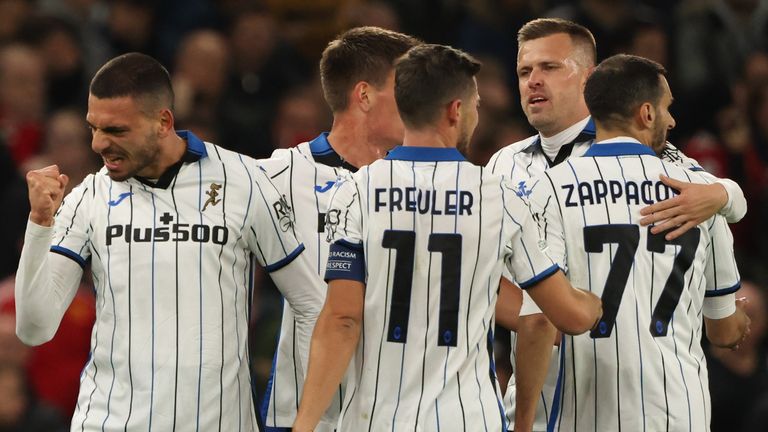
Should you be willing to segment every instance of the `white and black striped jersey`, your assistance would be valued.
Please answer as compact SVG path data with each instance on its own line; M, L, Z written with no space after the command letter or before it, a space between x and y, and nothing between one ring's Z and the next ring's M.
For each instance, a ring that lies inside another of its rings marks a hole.
M630 138L623 137L593 145L582 157L571 159L520 185L526 189L534 217L544 229L549 255L566 269L572 284L602 296L603 316L595 329L583 335L564 337L560 350L557 395L550 411L549 430L579 431L586 430L647 430L708 431L710 406L706 360L700 343L702 336L702 315L714 318L706 298L732 294L740 285L733 250L732 238L725 219L717 215L671 242L639 225L639 211L643 207L674 196L678 192L658 181L660 173L685 182L708 183L704 176L660 159L651 149Z
M540 136L536 135L503 148L492 156L487 165L494 173L501 174L509 178L519 196L524 198L529 196L531 184L529 180L533 177L542 175L544 171L569 159L582 156L593 144L595 137L595 124L590 118L581 132L571 142L564 145L554 160L548 159L541 147ZM720 212L730 221L739 221L746 212L746 201L742 191L736 183L727 179L719 179L704 171L696 160L688 157L669 142L660 158L677 166L700 174L712 182L717 181L727 189L730 202ZM545 431L552 407L557 373L552 371L558 368L557 357L553 355L552 364L539 401L534 427L534 431ZM515 408L515 380L513 374L509 381L504 400L511 431L513 425ZM515 350L511 349L511 364L515 365ZM512 331L512 348L515 346L516 334ZM554 348L553 354L559 354L558 348ZM526 301L530 300L525 293ZM504 276L512 279L509 275Z
M305 254L309 255L313 264L312 270L319 275L324 275L329 246L324 231L324 221L333 187L339 175L347 170L356 171L354 167L344 162L327 141L327 133L323 133L312 141L303 143L294 148L276 150L270 159L259 161L293 210L296 219L294 227L306 248ZM291 427L294 422L303 387L305 371L299 358L299 354L308 358L309 346L301 346L294 336L297 324L291 308L284 304L279 340L265 402L264 413L266 425L273 427ZM323 420L335 426L341 407L341 395L337 394ZM328 286L319 278L317 286L308 286L303 289L316 289L324 298ZM319 428L329 424L321 424L316 430L322 432Z
M436 431L440 430L499 431L504 427L504 417L492 360L493 320L499 280L505 262L524 289L556 272L558 267L538 249L538 230L526 205L500 177L466 161L455 148L395 147L384 160L377 161L337 185L326 219L326 230L331 244L326 279L353 279L366 283L363 331L354 362L354 379L349 383L340 422L340 431Z
M92 333L91 356L83 371L76 410L71 425L72 431L137 430L188 431L257 431L247 350L248 320L251 306L253 257L269 271L275 271L293 261L304 249L293 233L293 217L276 189L255 160L202 141L189 132L178 132L187 142L187 154L155 183L135 177L122 182L112 181L104 169L88 177L66 197L56 217L50 251L70 258L82 266L90 259L97 298L96 322ZM21 285L32 277L34 263L20 263ZM16 303L22 310L43 307L26 295ZM64 268L48 259L54 280ZM287 295L297 300L305 295L297 290L297 296Z

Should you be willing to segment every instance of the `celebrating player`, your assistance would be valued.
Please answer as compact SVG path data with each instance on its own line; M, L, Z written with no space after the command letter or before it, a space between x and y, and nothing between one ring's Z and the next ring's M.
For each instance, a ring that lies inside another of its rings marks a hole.
M563 331L579 334L593 325L601 310L596 297L570 287L562 273L538 248L538 231L525 204L500 178L466 161L462 155L477 124L479 99L474 77L481 65L463 52L441 45L422 45L411 49L396 65L395 98L405 129L404 145L338 184L328 209L326 228L331 244L326 274L329 281L328 295L313 335L308 373L294 431L311 431L326 408L356 348L357 354L339 425L341 431L382 430L398 431L456 429L476 430L481 424L490 430L500 430L504 423L490 350L498 278L505 261L519 282Z
M488 165L494 172L510 176L519 196L528 196L533 186L529 179L570 158L583 155L594 141L595 129L583 96L584 84L595 65L596 51L594 38L588 29L567 20L548 18L530 21L521 28L518 34L519 49L517 70L522 107L530 124L540 132L527 139L505 147L492 157ZM555 330L541 314L521 315L518 322L509 318L516 318L521 298L519 290L503 278L500 285L498 321L511 329L519 328L516 338L517 357L513 349L512 361L516 368L505 395L510 429L544 431L551 411L557 375L557 350L550 342L555 339ZM712 184L701 184L665 179L661 180L682 191L680 195L644 208L643 214L650 214L641 223L665 222L653 228L655 233L676 223L682 226L668 235L674 235L709 218L718 211L731 222L739 221L746 212L746 202L742 191L736 183L727 179L718 179L704 172L697 162L667 143L660 158L705 176ZM539 367L551 358L552 365L547 376L542 375ZM540 373L532 373L530 367Z
M72 429L85 431L122 430L258 430L252 399L246 344L251 295L252 254L270 273L298 316L297 338L308 338L323 297L315 291L302 288L318 279L292 230L293 218L283 200L255 160L202 141L188 131L174 131L173 94L168 73L156 60L135 52L112 59L97 72L90 85L87 120L93 134L92 149L103 157L104 169L89 176L62 201L63 189L69 179L54 166L27 173L31 211L16 282L17 334L26 343L36 345L50 340L74 295L86 263L90 260L97 298L97 319L93 331L91 357L84 369Z
M718 346L736 346L748 331L749 320L733 297L739 283L730 232L725 217L716 215L672 240L639 224L642 207L673 197L679 192L659 180L661 173L677 181L707 183L708 178L657 157L666 149L666 134L675 124L668 109L673 100L662 66L637 56L618 55L601 62L586 82L584 96L597 128L596 142L579 158L573 158L535 178L529 197L532 211L546 229L545 238L550 255L567 271L571 282L602 296L604 315L591 333L562 339L559 379L561 393L556 397L548 426L564 430L708 430L710 405L706 363L701 345L703 315L709 341Z
M320 61L321 80L326 101L335 115L331 133L324 133L310 142L301 144L294 148L277 150L269 160L260 161L296 215L295 228L305 243L306 251L312 262L311 270L319 275L324 273L329 247L324 230L324 222L333 186L341 173L347 170L353 172L381 157L390 149L402 142L403 128L394 99L394 61L419 41L406 35L374 27L361 27L346 31L328 45ZM290 427L294 422L303 384L304 371L298 368L301 362L296 359L297 355L308 356L310 345L299 345L293 336L296 323L290 307L286 305L283 312L281 332L266 404L265 422L268 427ZM321 425L315 431L333 430L341 408L341 395L337 395ZM305 285L305 289L315 288L324 297L327 290L326 283L321 283L313 287Z

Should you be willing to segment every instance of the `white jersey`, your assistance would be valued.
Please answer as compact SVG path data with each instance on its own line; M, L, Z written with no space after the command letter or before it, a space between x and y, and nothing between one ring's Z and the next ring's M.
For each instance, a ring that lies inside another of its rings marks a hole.
M706 362L700 342L702 337L702 315L711 317L705 298L733 293L740 286L731 237L725 218L717 215L673 241L664 240L664 234L650 234L650 227L639 226L640 208L674 196L677 192L659 181L660 173L685 182L708 183L703 176L662 160L649 148L627 139L595 144L580 158L573 158L525 183L534 217L544 229L549 255L566 269L572 284L602 296L603 316L595 329L583 335L565 337L561 345L558 393L550 413L549 428L566 431L599 430L638 430L703 431L709 428L710 403Z
M324 230L324 221L333 187L340 173L356 169L343 161L327 141L327 133L323 133L312 141L303 143L294 148L276 150L270 159L259 161L296 215L295 229L304 244L313 264L313 271L324 276L329 247ZM285 303L283 311L280 335L263 409L266 425L272 427L291 427L294 422L303 387L305 373L297 356L299 352L308 357L309 346L302 346L294 336L297 324L291 308ZM324 419L325 423L335 424L341 409L342 396L338 392ZM319 278L317 285L304 289L315 289L325 297L327 285Z
M504 427L504 418L492 358L492 327L499 280L505 261L523 289L556 272L558 267L538 249L538 230L525 203L514 195L502 178L466 161L455 148L396 147L384 160L377 161L338 185L331 202L326 225L331 246L326 279L353 279L366 283L363 329L354 364L354 378L347 390L340 422L340 431L498 431Z
M252 396L247 341L252 292L252 257L272 272L290 263L304 249L292 232L292 216L266 174L253 159L202 141L189 132L178 132L187 142L186 156L154 183L134 178L120 182L110 180L105 169L88 177L66 197L56 217L51 252L66 256L82 266L90 259L97 300L90 359L82 372L78 402L71 425L72 431L135 430L190 431L258 431ZM20 266L20 281L29 277L26 263Z
M589 150L595 139L595 124L590 118L584 128L571 143L564 145L554 161L547 158L541 147L539 134L500 149L491 157L487 165L494 173L503 175L509 178L518 195L524 198L530 194L531 178L542 175L546 170L570 158L580 157ZM746 212L746 202L742 192L738 185L727 179L720 180L704 171L696 160L688 157L668 142L667 146L661 155L661 159L687 170L701 174L710 181L719 181L728 191L730 203L720 212L731 221L738 221ZM533 431L545 431L552 408L557 376L559 348L554 346L550 368L540 396ZM505 409L511 431L514 425L515 407L515 383L514 372L510 378L505 396ZM511 364L515 365L515 350L516 332L511 332ZM512 280L511 276L505 273L505 277ZM525 294L526 300L530 300Z

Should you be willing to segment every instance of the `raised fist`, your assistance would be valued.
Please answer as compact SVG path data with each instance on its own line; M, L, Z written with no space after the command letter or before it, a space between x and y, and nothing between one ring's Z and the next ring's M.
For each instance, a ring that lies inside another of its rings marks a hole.
M38 225L47 226L52 226L54 222L54 215L61 204L63 197L65 186L69 183L69 178L65 175L60 173L57 165L52 165L41 169L29 171L26 176L26 180L28 185L29 197L31 209L30 214L30 220Z

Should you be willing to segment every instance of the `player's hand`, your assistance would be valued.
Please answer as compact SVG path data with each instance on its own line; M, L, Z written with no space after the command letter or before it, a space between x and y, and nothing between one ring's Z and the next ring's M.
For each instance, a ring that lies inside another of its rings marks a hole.
M52 165L41 169L29 171L26 176L28 186L30 205L31 209L30 214L30 220L38 225L47 226L52 226L54 221L54 215L61 204L63 198L64 190L69 181L68 176L60 173L57 165Z
M727 192L723 186L717 183L709 184L700 184L684 182L661 175L660 178L663 183L679 191L679 195L669 199L644 207L640 212L643 217L639 223L644 226L652 224L657 224L652 227L651 232L655 234L676 228L665 235L666 240L673 240L717 213L727 203L728 197Z
M743 322L743 330L741 338L734 344L729 348L734 351L739 349L741 345L746 339L749 335L751 331L751 320L746 312L746 306L750 301L745 297L740 297L742 298L737 298L735 302L737 309L742 316Z

